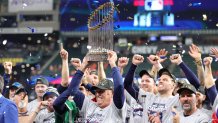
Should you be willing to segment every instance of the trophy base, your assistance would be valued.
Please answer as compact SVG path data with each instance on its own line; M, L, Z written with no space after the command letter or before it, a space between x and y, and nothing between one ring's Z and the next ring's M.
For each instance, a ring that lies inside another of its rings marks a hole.
M88 61L107 61L107 52L101 52L97 53L88 53L87 55Z

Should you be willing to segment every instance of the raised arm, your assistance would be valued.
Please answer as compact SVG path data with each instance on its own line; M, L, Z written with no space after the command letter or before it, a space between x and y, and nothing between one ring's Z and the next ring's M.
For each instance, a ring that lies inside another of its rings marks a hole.
M80 109L82 109L83 101L84 103L85 96L79 89L80 83L83 75L85 71L88 66L88 64L87 57L85 56L81 65L78 69L78 70L75 76L74 77L78 77L74 79L73 77L73 79L71 82L72 84L71 83L68 89L71 90L71 95L75 97L73 98L75 102L77 107ZM76 75L78 74L78 76L77 76Z
M114 85L114 90L113 99L115 106L119 109L121 109L123 107L124 103L125 96L124 95L124 86L122 81L122 77L116 64L117 59L117 55L116 52L112 51L109 51L108 53L108 57L107 61L108 60L112 70L112 74Z
M68 88L57 98L53 104L53 106L55 110L56 111L61 114L62 112L63 114L63 110L64 112L66 108L64 104L66 100L67 100L70 95L74 96L74 100L77 106L81 109L85 96L82 92L79 91L79 87L80 83L81 80L85 70L88 62L85 59L83 63L81 66L77 71L74 76L70 83Z
M191 44L193 45L189 46L189 55L193 58L194 58L196 66L197 66L197 74L200 81L200 85L204 87L205 83L204 85L205 81L204 74L204 68L202 63L201 54L199 47L195 46L197 45Z
M140 55L136 54L137 55L134 55L132 59L132 63L125 77L124 82L124 87L127 91L134 99L138 100L138 98L139 88L137 86L133 86L134 84L133 80L134 78L134 73L137 66L137 65L141 64L144 60L144 57Z
M205 79L205 83L206 91L209 93L207 94L209 98L212 105L213 105L215 99L217 95L217 91L215 85L215 83L213 79L211 65L212 61L212 57L207 57L202 61L204 61L205 69L205 74L204 72Z
M106 74L105 74L103 62L99 61L101 62L98 62L98 77L99 81L100 81L106 78Z
M183 71L184 72L187 79L194 87L195 85L196 90L197 89L200 87L200 83L197 77L187 65L183 62L180 54L174 54L170 56L170 59L172 63L179 65L179 66Z
M12 73L12 62L4 62L3 64L5 72L4 76L3 74L4 82L4 86L2 94L3 95L5 96L9 89L6 87L10 85L7 84L9 84L11 75Z
M68 57L68 53L65 49L61 49L60 54L62 61L62 69L61 78L62 76L61 82L61 86L66 87L68 87L69 77L69 72Z
M122 76L123 72L124 74L124 68L128 65L129 59L130 58L124 57L120 57L118 60L118 67Z
M162 59L160 59L160 57L156 55L149 55L149 57L147 57L147 60L153 65L151 71L150 72L151 76L153 76L155 80L157 78L157 74L159 70L163 68L161 64L161 62L165 61Z

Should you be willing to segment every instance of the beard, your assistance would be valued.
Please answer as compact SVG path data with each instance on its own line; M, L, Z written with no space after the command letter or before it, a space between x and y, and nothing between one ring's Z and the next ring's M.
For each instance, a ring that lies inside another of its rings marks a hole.
M182 105L183 110L188 111L192 110L192 105L190 103L186 102Z

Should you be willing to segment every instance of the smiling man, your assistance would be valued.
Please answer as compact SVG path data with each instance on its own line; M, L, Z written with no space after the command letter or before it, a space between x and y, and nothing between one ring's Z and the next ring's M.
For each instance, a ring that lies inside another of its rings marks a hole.
M96 97L96 101L95 102L88 97L83 94L79 89L80 82L84 73L84 72L88 65L88 61L87 61L86 57L85 57L81 66L77 71L70 84L66 92L68 91L72 93L70 94L75 97L72 99L75 101L76 105L79 109L82 116L81 120L76 122L98 123L123 123L125 120L126 111L126 107L124 93L124 88L122 80L122 76L121 76L118 68L116 65L117 58L117 54L113 51L109 51L108 54L108 61L112 69L112 73L113 81L106 79L101 80L97 85L92 87L92 89L96 90L95 97ZM63 111L64 110L61 106L57 105L62 101L60 97L58 97L58 99L54 102L54 106L55 110L59 111Z
M199 109L197 108L196 103L197 105L197 101L196 94L197 92L194 86L190 84L185 84L176 92L179 93L179 99L181 103L183 111L180 113L175 114L178 115L174 117L174 123L190 123L188 122L195 123L208 123L209 121L209 117Z
M47 81L48 80L42 77L41 77L37 79L36 82L35 86L35 90L37 97L38 98L28 103L27 108L28 112L30 113L36 110L36 108L38 104L38 103L42 101L42 98L44 94L45 93L47 88L48 88L49 84L49 82Z
M153 78L146 70L141 70L143 71L140 71L139 75L141 78L140 88L144 90L146 92L150 92L154 93L154 89L156 88L155 82Z

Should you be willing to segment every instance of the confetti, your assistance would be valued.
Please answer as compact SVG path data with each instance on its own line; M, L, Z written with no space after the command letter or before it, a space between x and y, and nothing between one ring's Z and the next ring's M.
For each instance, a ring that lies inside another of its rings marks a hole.
M3 22L7 21L7 19L2 17L1 17L0 21Z
M171 46L174 48L176 48L176 45Z
M115 10L119 13L120 13L119 9L116 7L115 6Z
M203 21L206 21L207 20L207 16L208 15L204 14L201 16L203 17Z
M152 2L148 2L147 4L150 8L152 6Z
M183 50L182 53L183 54L187 51Z
M7 44L7 40L3 40L2 44L5 45Z
M193 6L194 7L201 6L201 2L196 2L198 3L189 3L188 7L189 5L189 7Z
M115 29L119 29L120 27L120 25L118 25L113 28Z
M76 21L76 18L70 18L70 21Z
M127 19L132 20L134 19L131 17L127 17Z
M193 3L192 6L201 6L201 2L197 2L199 3Z
M35 31L35 29L31 27L26 27L31 30L32 33L36 32Z
M170 12L168 12L167 15L170 16Z
M96 0L92 2L94 2L94 3L98 4L100 2Z
M23 6L26 7L28 5L25 3L23 3Z
M91 49L91 46L89 45L87 45L87 49Z

